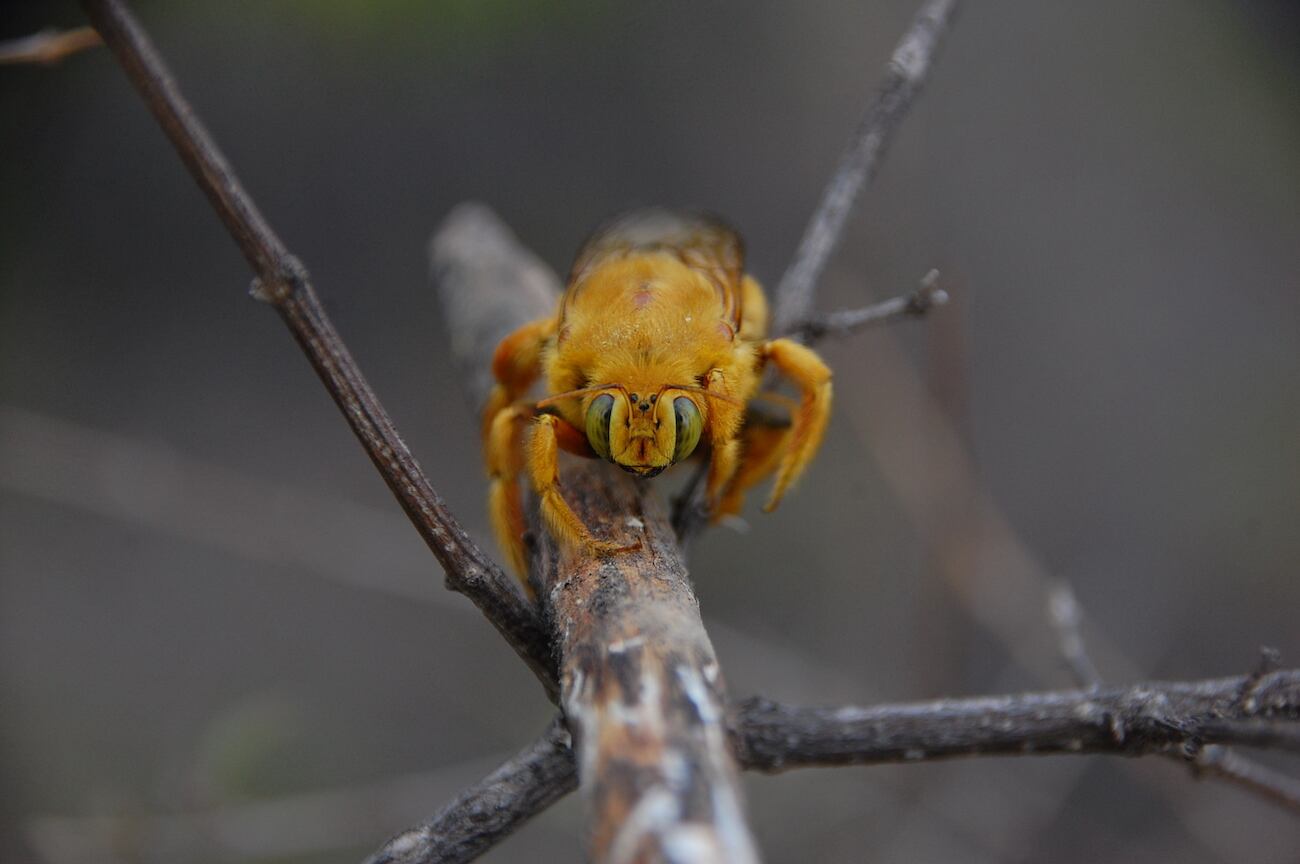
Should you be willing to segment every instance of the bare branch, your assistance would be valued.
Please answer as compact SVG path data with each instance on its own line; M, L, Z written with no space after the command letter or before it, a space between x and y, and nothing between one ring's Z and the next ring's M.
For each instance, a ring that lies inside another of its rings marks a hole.
M1211 745L1200 749L1192 759L1192 768L1195 775L1213 777L1231 782L1300 815L1300 781L1241 756L1229 748L1218 745Z
M99 33L117 57L256 273L254 295L277 308L381 475L445 571L449 587L469 597L538 676L552 698L557 687L547 639L536 614L503 571L466 534L422 472L328 318L312 288L305 269L274 233L185 99L150 39L121 0L83 0L83 5Z
M1300 669L1272 673L1261 681L1257 698L1259 718L1247 716L1236 699L1245 676L1190 683L1148 683L1096 691L1080 690L858 708L811 708L787 706L757 698L741 703L736 710L739 748L746 766L769 772L798 766L920 761L974 755L1058 754L1062 753L1163 754L1193 745L1247 743L1253 733L1251 724L1262 717L1294 724L1300 720Z
M838 244L848 216L862 187L871 179L891 141L892 136L924 82L938 45L957 0L928 0L917 13L892 54L885 77L825 190L791 262L774 292L775 312L772 333L811 340L833 333L846 333L875 321L890 320L905 315L924 315L931 306L945 303L948 295L925 283L933 278L928 274L919 290L907 298L896 298L864 308L816 316L812 313L816 285L826 264ZM697 475L675 501L672 522L683 548L701 531L709 516L701 475Z
M0 64L33 64L52 65L76 53L103 44L99 34L91 27L81 27L70 30L62 31L50 28L28 36L0 42Z
M1058 636L1061 654L1072 673L1078 685L1089 690L1097 690L1102 686L1103 680L1098 670L1088 654L1082 636L1082 612L1072 587L1067 580L1060 579L1048 588L1048 616Z
M947 292L938 287L939 274L938 270L931 270L923 277L919 286L915 291L857 309L850 309L815 315L796 325L790 330L790 334L811 344L828 336L838 337L845 336L871 325L888 322L907 317L923 317L934 307L946 304L949 298Z
M429 820L392 838L377 852L367 859L367 864L456 864L473 860L493 845L576 787L577 774L569 737L562 718L557 717L539 739L493 772L480 783L466 789L452 802Z
M778 285L773 332L778 334L790 332L798 323L810 318L817 283L826 264L841 239L847 218L861 189L873 176L897 128L925 81L937 47L957 0L928 0L916 14L891 57L885 79L855 133L806 230L793 260Z
M1276 670L1280 658L1276 650L1264 647L1255 670L1243 679L1232 699L1232 707L1246 717L1219 716L1206 718L1197 723L1196 740L1187 740L1181 748L1168 748L1161 754L1177 761L1189 760L1195 776L1216 779L1240 786L1275 803L1300 811L1300 782L1238 754L1220 743L1202 744L1206 742L1231 742L1237 745L1300 751L1300 727L1293 722L1287 723L1253 717L1258 708L1255 693L1267 676ZM1048 614L1060 640L1061 652L1079 684L1095 694L1102 686L1103 680L1087 652L1081 631L1083 614L1069 582L1061 578L1048 587Z

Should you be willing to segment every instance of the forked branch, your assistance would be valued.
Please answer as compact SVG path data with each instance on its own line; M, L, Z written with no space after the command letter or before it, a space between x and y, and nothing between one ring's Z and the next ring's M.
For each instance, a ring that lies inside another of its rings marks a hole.
M793 260L778 285L773 329L777 334L789 332L812 315L817 284L829 259L841 240L847 219L862 188L874 175L913 99L923 86L939 44L956 4L956 0L926 0L891 56L885 79L868 108L809 222Z
M732 708L732 735L744 768L768 772L819 766L933 761L960 757L1105 754L1129 756L1164 755L1187 761L1198 772L1231 779L1300 814L1300 782L1233 755L1224 745L1261 745L1258 729L1272 729L1269 745L1300 752L1300 670L1282 670L1258 678L1252 675L1197 682L1151 682L1100 690L1089 689L858 707L819 708L784 705L759 698L748 699ZM429 822L399 834L367 864L447 864L472 860L478 851L457 832L482 812L485 800L493 803L492 837L500 837L500 826L520 824L554 801L545 790L572 781L572 754L551 728L543 738L451 804ZM455 836L450 847L475 853L451 855L430 840L438 836ZM1256 696L1249 710L1240 697L1248 687Z

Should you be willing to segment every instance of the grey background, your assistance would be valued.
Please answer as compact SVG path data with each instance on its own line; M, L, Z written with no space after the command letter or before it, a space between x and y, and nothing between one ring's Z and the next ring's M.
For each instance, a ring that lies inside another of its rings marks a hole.
M714 530L693 551L693 574L732 692L814 702L905 700L1068 685L1043 608L1042 578L1069 578L1088 616L1087 637L1107 678L1202 677L1243 673L1265 643L1300 661L1297 422L1300 418L1300 82L1294 5L1187 2L968 3L825 280L827 310L905 291L936 266L958 301L933 319L822 346L837 375L837 407L824 452L776 515L749 514L750 534ZM110 57L99 50L52 68L0 68L0 820L4 860L354 860L536 735L551 712L537 685L468 604L452 596L272 311L246 298L246 267ZM592 225L628 204L700 205L728 216L747 236L752 272L774 284L915 3L811 3L240 2L138 5L189 96L288 245L306 261L329 311L436 487L474 533L488 543L476 428L453 375L423 256L428 233L458 200L484 199L560 271ZM1300 835L1295 819L1228 786L1195 782L1171 761L1050 758L813 771L746 779L756 831L770 861L1294 861ZM486 857L493 862L575 859L582 812L570 799ZM20 3L0 16L7 37L82 20L73 3Z

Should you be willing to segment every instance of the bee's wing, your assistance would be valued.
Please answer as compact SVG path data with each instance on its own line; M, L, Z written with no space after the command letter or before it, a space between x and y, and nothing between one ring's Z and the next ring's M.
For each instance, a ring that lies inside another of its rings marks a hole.
M588 272L611 258L646 252L663 251L675 254L688 266L708 277L718 291L725 318L737 332L741 315L741 285L744 273L744 246L739 234L719 218L706 214L657 208L630 211L619 215L596 230L580 249L570 274L569 285L574 287Z

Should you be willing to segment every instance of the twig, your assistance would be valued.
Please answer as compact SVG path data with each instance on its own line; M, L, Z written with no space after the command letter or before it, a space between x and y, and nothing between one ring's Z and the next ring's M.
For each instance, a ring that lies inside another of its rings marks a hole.
M778 285L773 332L780 334L787 332L810 317L816 285L828 260L840 241L847 218L861 189L874 174L912 100L924 83L941 37L957 0L928 0L915 16L891 57L885 79L856 131L807 228L792 262Z
M1096 691L1080 690L860 708L807 708L786 706L760 699L750 699L737 707L738 746L748 767L771 772L797 766L919 761L974 755L1053 754L1060 753L1163 754L1189 745L1235 743L1248 739L1250 732L1232 721L1248 720L1234 701L1245 676L1189 683L1148 683ZM1260 686L1261 711L1279 720L1300 721L1300 669L1271 673Z
M877 320L890 320L906 314L923 314L933 305L941 305L948 297L941 291L930 291L925 284L909 298L896 298L862 309L814 316L812 310L817 281L841 237L848 216L862 187L872 178L912 100L920 90L957 0L927 0L913 19L892 53L885 78L868 108L808 224L798 249L774 292L775 314L771 332L778 335L789 334L798 338L815 339L830 332L847 332ZM696 476L674 502L672 522L683 548L703 529L709 515L700 476Z
M1231 710L1236 716L1213 716L1198 721L1195 738L1187 741L1182 749L1167 748L1162 755L1180 761L1190 757L1194 776L1213 778L1238 785L1273 802L1282 804L1300 812L1300 798L1295 795L1300 782L1240 755L1222 744L1229 742L1242 746L1300 751L1300 726L1254 717L1259 708L1255 693L1268 676L1278 668L1279 656L1276 650L1264 647L1255 669L1242 679L1232 699ZM1059 637L1061 653L1079 685L1094 693L1102 687L1103 679L1089 656L1081 633L1082 612L1069 581L1058 579L1048 588L1048 616Z
M838 337L847 335L871 325L893 321L906 317L923 317L934 307L946 304L949 298L947 292L938 287L939 271L931 270L922 279L918 288L913 292L863 307L813 315L791 329L790 334L811 344L828 336Z
M83 0L83 5L99 33L117 57L256 273L254 295L277 308L388 486L445 571L447 586L468 596L537 675L553 699L557 685L546 634L535 613L502 570L465 533L422 472L328 318L308 280L306 270L274 233L180 92L178 86L146 34L121 0Z
M367 864L458 864L472 860L577 786L577 775L570 739L562 718L557 717L538 740L493 772L481 782L464 790L455 800L426 822L393 837L382 848L367 859Z
M1078 685L1090 690L1098 690L1104 681L1086 650L1081 631L1082 613L1072 588L1068 581L1061 579L1048 587L1048 616L1058 636L1061 654Z
M1247 789L1296 813L1300 813L1300 782L1296 779L1238 755L1232 749L1219 745L1210 745L1199 750L1192 759L1192 771L1198 776L1213 777L1228 781Z
M99 34L91 27L81 27L65 31L46 29L25 37L0 42L0 64L25 64L29 63L52 65L76 53L103 44Z

